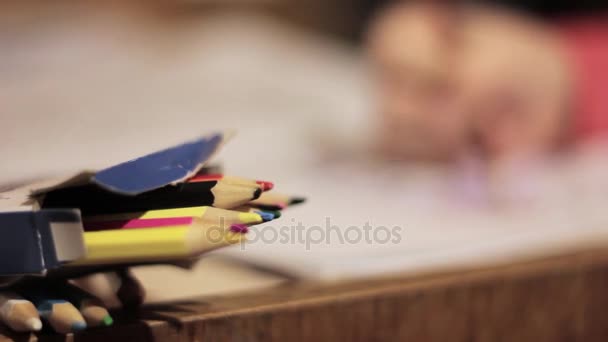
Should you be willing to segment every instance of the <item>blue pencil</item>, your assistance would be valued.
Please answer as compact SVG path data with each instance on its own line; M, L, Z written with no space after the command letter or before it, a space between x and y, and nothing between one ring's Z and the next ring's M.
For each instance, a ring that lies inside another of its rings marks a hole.
M33 303L40 315L56 332L65 334L86 329L87 325L83 317L76 307L69 302L55 296L46 290L39 287L31 287L19 289L19 293Z

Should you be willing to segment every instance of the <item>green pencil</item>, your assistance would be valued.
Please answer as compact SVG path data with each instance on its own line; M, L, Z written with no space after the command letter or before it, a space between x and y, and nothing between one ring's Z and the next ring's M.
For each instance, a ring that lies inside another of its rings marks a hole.
M60 298L45 288L38 286L30 286L18 289L19 293L34 304L39 314L56 332L64 334L72 332L79 331L86 329L87 325L83 317L75 306L69 302Z

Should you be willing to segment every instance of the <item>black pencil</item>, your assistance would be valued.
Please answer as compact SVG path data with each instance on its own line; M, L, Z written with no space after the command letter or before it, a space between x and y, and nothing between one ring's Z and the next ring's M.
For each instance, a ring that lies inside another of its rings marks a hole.
M307 198L296 196L291 196L275 193L270 192L265 192L257 199L248 204L249 205L265 210L280 210L285 208L288 206L299 204L305 202Z
M236 207L258 198L263 193L259 187L227 184L221 181L216 181L185 183L174 186L170 185L134 196L122 195L110 192L95 185L87 185L54 190L45 195L42 204L43 208L79 208L83 215L103 214L152 210L200 206L211 206L228 209Z

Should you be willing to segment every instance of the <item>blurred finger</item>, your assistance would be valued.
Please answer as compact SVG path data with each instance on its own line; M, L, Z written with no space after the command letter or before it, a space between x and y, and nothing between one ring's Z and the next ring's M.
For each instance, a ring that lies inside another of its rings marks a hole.
M145 297L145 291L142 285L128 269L122 269L124 270L117 271L116 274L120 283L116 292L117 296L125 308L134 308L142 305L144 301Z

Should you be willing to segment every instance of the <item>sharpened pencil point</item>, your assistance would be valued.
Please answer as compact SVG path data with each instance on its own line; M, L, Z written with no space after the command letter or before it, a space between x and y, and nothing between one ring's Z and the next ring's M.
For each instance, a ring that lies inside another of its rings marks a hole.
M271 182L266 181L262 181L258 180L256 183L262 186L262 190L264 191L268 191L274 188L274 184Z
M263 211L256 211L257 214L261 216L264 221L265 222L273 220L275 217L276 216L272 213Z
M248 232L249 231L249 227L245 225L241 224L233 224L232 226L231 224L230 230L231 232L244 234Z
M85 322L77 321L79 322L75 322L71 324L72 331L82 331L86 329L87 328L87 324Z
M107 326L109 326L113 324L113 318L109 315L108 315L104 317L102 321L102 325Z
M31 318L26 321L26 324L31 331L40 331L42 328L42 323L40 319L38 318Z
M261 195L262 194L262 190L261 188L257 188L254 193L253 196L252 200L258 199Z
M260 213L254 213L249 212L245 213L239 213L238 215L239 223L246 224L253 224L260 223L265 220Z
M281 211L277 210L272 210L274 211L265 211L270 213L273 214L275 219L278 218L280 218L282 215Z
M293 197L291 198L290 199L289 204L292 205L298 204L302 203L306 201L306 198L304 197Z

